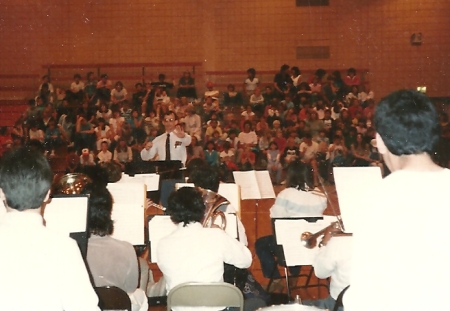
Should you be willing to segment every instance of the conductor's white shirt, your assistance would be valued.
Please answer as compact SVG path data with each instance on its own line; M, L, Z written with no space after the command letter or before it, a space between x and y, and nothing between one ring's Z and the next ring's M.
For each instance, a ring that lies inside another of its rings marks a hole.
M186 147L190 145L191 141L191 136L187 134L182 138L180 138L172 132L170 134L170 148L171 160L180 160L184 165L186 161L187 157ZM152 159L158 154L158 160L163 161L166 159L166 143L167 133L163 133L157 137L153 141L153 146L148 150L144 148L141 152L141 157L143 161L148 161Z

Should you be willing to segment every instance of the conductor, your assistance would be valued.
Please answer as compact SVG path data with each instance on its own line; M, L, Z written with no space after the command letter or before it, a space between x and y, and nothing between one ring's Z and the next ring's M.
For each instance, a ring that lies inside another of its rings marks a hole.
M184 129L178 122L176 114L172 111L167 111L163 117L162 122L165 128L165 133L158 136L151 142L147 142L144 148L141 152L141 157L143 161L157 160L164 161L178 160L185 164L187 158L186 147L190 145L191 141L191 136L185 133Z

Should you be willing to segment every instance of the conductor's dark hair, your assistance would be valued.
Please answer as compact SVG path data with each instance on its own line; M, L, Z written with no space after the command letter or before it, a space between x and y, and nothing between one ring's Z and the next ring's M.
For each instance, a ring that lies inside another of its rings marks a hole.
M215 168L208 165L201 166L203 167L198 167L191 172L190 178L191 182L197 187L199 187L216 192L218 192L220 182L220 178L219 171Z
M283 64L280 68L280 72L282 72L287 70L291 67L289 65L285 64Z
M35 150L23 147L16 150L5 153L0 165L0 187L4 193L8 207L21 211L29 209L36 209L41 206L51 186L53 175L49 163L43 154Z
M113 222L111 216L113 201L112 197L109 191L105 185L95 183L91 183L85 187L82 193L89 195L88 204L88 229L90 233L95 235L102 236L111 235L114 229Z
M170 194L168 201L168 206L167 211L172 221L177 224L182 223L184 227L190 223L197 222L201 222L204 216L205 208L202 196L200 192L196 188L188 187L182 187L177 191Z
M300 161L294 161L289 164L287 168L286 183L286 188L294 188L305 191L307 186L310 188L313 188L313 185L311 181L311 171L308 166L308 165Z
M377 106L375 111L374 122L375 128L383 140L384 143L391 153L398 156L403 155L419 154L424 152L431 155L439 139L440 133L440 125L438 121L438 115L434 106L430 99L425 95L419 92L412 90L400 90L392 93L383 99Z

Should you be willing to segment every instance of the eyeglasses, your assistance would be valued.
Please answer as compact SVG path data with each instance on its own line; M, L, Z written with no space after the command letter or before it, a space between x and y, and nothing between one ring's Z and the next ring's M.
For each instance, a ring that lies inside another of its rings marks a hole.
M173 118L167 118L163 120L166 122L172 122L176 120Z

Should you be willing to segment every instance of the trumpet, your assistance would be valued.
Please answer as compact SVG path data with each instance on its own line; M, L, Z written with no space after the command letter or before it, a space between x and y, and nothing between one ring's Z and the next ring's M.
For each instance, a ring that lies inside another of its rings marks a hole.
M230 205L229 201L215 192L210 190L201 188L200 186L196 188L202 193L203 200L205 207L205 214L202 223L203 227L212 227L217 217L220 217L222 221L220 228L225 231L226 225L226 219L225 215L222 211L218 210L221 206Z
M344 233L340 224L338 221L332 223L328 226L321 230L313 234L314 233L308 232L303 232L301 235L301 239L302 245L309 249L311 249L317 246L317 241L319 237L325 234L328 230L333 229L339 230L340 231L332 232L332 236L350 236L353 234L351 233Z
M352 233L344 233L344 225L342 219L340 215L336 213L336 209L330 200L328 193L324 184L323 178L319 176L319 180L323 188L323 194L327 199L338 221L332 223L328 226L321 230L315 233L307 232L303 232L300 237L303 246L309 249L311 249L317 246L317 239L321 236L325 234L328 230L333 229L332 236L352 236ZM319 248L321 245L319 243Z

